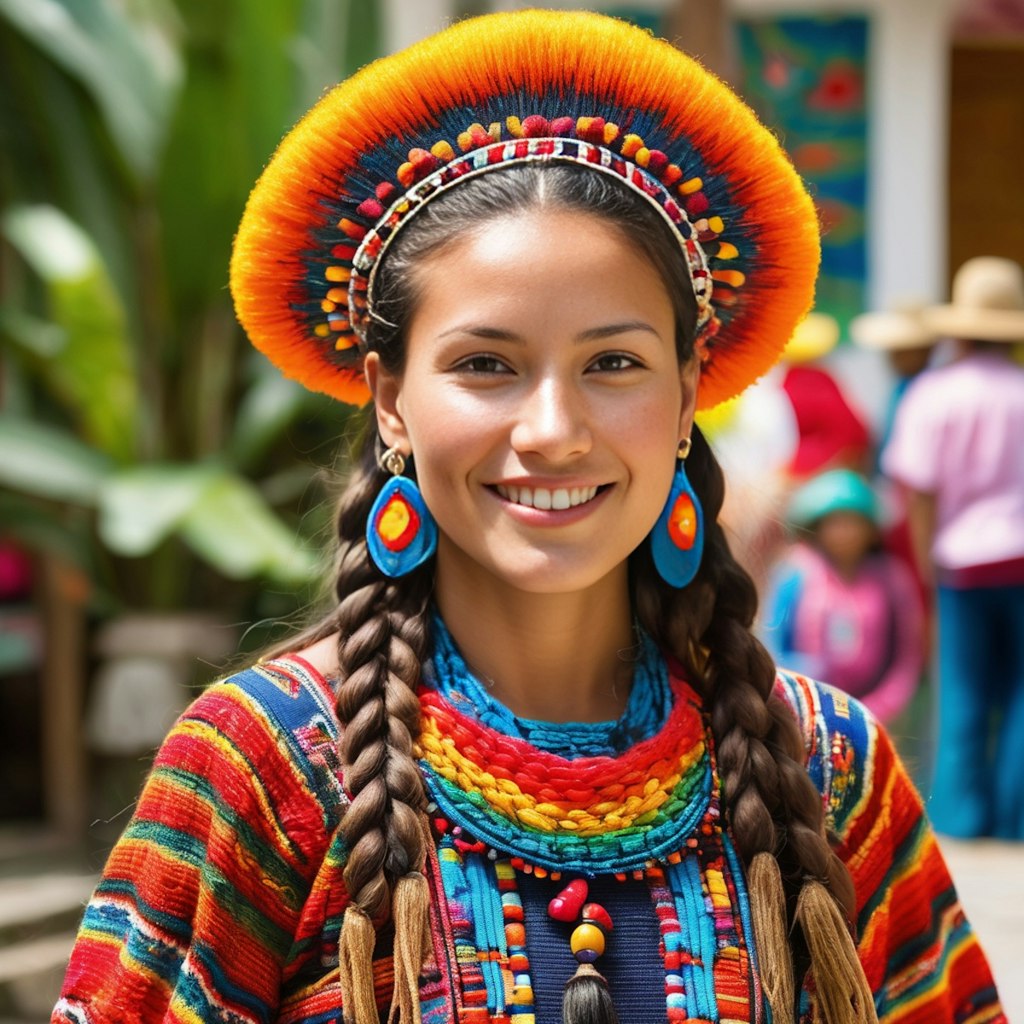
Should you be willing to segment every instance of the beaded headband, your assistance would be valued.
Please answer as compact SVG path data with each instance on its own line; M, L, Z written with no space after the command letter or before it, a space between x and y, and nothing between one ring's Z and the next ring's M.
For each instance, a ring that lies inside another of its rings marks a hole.
M626 22L589 12L527 10L469 19L369 66L327 94L284 139L250 196L232 255L231 286L239 318L252 340L286 375L346 402L363 405L369 397L362 374L363 340L371 317L375 277L390 244L416 211L466 180L524 162L569 162L615 177L655 207L678 239L696 297L701 373L697 408L707 409L737 394L771 367L812 302L819 257L817 222L810 198L777 141L730 89L675 47Z

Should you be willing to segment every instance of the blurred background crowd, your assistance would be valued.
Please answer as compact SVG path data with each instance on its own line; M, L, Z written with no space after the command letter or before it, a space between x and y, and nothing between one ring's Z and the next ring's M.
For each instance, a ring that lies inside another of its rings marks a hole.
M154 748L193 690L283 635L320 595L335 475L344 473L343 440L355 427L346 408L290 385L249 348L234 319L226 287L229 248L248 190L282 134L322 91L377 55L409 43L455 17L525 4L492 0L0 0L0 780L0 838L33 834L51 848L83 850L93 868L120 829ZM781 663L847 688L886 722L926 794L937 771L969 776L1009 729L1018 750L972 783L998 793L998 808L939 807L939 828L953 835L1024 836L1024 795L991 781L1008 773L1024 780L1024 520L1022 381L1024 222L1024 0L595 0L587 6L628 17L672 39L728 79L778 133L815 195L825 235L816 309L792 340L782 364L745 397L702 418L731 482L725 514L737 553L761 589L760 635ZM959 761L936 764L939 677L1000 679L981 703L964 681L944 728L962 724ZM934 500L952 486L956 509L983 502L943 540L954 507ZM973 312L962 321L935 318L948 305ZM946 412L970 406L974 420L956 423ZM955 376L980 363L973 384Z

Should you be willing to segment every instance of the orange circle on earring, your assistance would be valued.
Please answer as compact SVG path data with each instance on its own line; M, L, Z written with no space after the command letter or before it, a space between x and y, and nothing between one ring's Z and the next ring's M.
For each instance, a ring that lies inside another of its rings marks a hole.
M669 534L675 546L681 550L690 550L695 543L697 527L697 513L693 502L688 494L682 493L677 498L668 521L668 528Z
M592 950L598 955L603 954L605 949L605 939L604 934L598 926L587 923L575 927L570 939L570 946L574 955L583 950Z

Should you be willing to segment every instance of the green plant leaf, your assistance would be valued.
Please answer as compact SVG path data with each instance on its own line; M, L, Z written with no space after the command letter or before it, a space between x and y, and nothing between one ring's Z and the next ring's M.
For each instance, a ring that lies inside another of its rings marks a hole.
M226 472L213 481L181 523L182 536L196 552L229 578L242 579L264 576L283 583L296 584L307 582L315 578L318 568L318 559L277 516L252 484L240 477Z
M112 474L100 497L99 533L102 540L116 553L128 556L142 556L150 553L175 531L181 522L201 500L217 473L217 469L201 464L163 464L158 463L129 468Z
M58 325L9 306L0 307L0 333L27 353L37 358L45 359L56 357L66 344L66 335L62 328Z
M134 372L134 359L123 308L90 237L54 206L38 205L10 208L1 221L3 233L47 285L51 320L62 333L64 343L54 355L43 363L43 376L54 393L67 405L87 438L119 461L127 460L135 451L138 395Z
M75 79L92 95L125 162L140 180L150 179L154 174L183 72L165 7L158 8L160 15L141 19L126 12L125 5L106 0L0 0L0 14Z
M296 417L304 404L306 395L301 386L285 378L267 362L256 374L256 378L241 400L235 418L229 449L239 468L247 469L258 463L273 443Z
M89 506L94 504L113 466L109 458L62 430L14 417L0 415L0 483L14 490L31 496Z

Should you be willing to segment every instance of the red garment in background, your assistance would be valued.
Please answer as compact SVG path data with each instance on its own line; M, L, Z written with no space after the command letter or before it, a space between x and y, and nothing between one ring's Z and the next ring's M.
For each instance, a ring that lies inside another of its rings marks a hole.
M786 368L781 386L792 403L798 429L798 445L788 467L789 473L798 478L807 477L824 470L843 467L864 471L871 444L868 427L847 401L835 379L825 370L815 366L797 365Z

